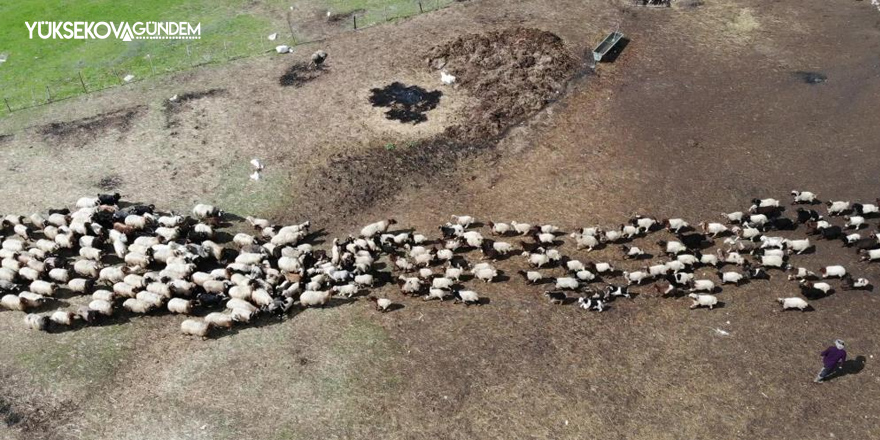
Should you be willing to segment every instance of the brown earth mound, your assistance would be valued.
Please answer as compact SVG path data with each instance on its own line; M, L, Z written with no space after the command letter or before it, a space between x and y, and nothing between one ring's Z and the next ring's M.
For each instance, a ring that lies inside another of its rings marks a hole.
M557 97L579 68L579 62L565 47L561 38L550 32L528 28L513 28L508 30L462 36L452 41L432 48L427 55L427 62L432 69L443 70L455 76L457 85L472 93L480 102L474 107L467 110L467 119L471 122L450 129L448 134L460 140L467 140L491 138L503 134L505 130L540 110Z

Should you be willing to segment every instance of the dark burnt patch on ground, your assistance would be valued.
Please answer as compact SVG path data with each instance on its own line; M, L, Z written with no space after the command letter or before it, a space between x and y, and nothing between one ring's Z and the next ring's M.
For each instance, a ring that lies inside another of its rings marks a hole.
M279 79L279 85L286 87L300 87L307 83L317 79L323 75L327 70L324 68L314 66L313 63L300 61L292 64Z
M134 120L146 112L146 106L136 106L99 114L94 116L66 122L55 122L37 127L37 131L45 141L53 143L62 142L69 142L77 146L83 146L98 137L114 130L120 133L126 133L131 127Z
M417 124L427 120L426 112L435 109L439 103L443 93L436 90L431 92L417 85L407 86L399 82L394 82L384 87L371 89L370 103L375 107L389 108L385 113L387 119L396 120L402 123L410 123Z

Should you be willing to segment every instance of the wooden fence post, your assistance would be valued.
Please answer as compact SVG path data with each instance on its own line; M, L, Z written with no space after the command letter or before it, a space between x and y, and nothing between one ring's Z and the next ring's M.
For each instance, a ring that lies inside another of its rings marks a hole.
M88 91L83 78L82 73L80 70L78 73L79 74L79 78L81 82L82 88L83 86L84 93L88 93Z
M354 29L357 30L357 19L356 15L352 15L354 25Z

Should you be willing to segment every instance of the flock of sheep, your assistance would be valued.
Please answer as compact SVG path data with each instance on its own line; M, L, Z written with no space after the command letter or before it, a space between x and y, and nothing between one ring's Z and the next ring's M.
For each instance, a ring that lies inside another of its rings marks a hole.
M808 309L808 300L832 293L833 287L822 279L839 278L844 289L871 288L866 278L854 278L843 265L832 265L813 271L792 265L788 258L814 249L810 238L789 239L774 235L774 231L796 229L802 224L813 239L838 240L857 251L865 261L880 260L880 240L875 232L862 237L867 217L880 215L878 205L841 201L827 202L826 217L810 207L798 207L795 218L787 218L778 199L754 199L749 210L722 214L723 222L702 222L692 227L684 220L636 216L617 228L586 227L568 234L579 251L619 245L624 261L653 258L641 248L629 244L631 240L665 228L676 238L655 242L665 259L635 270L620 270L609 262L581 261L561 252L566 236L557 226L487 222L489 238L478 230L481 226L473 216L452 216L453 221L439 227L441 236L435 239L409 231L389 232L393 218L364 226L357 236L334 240L327 251L309 245L310 223L278 226L265 219L246 217L254 232L235 234L227 244L220 240L224 213L214 206L198 204L189 216L157 212L152 205L120 205L119 193L80 198L74 210L64 208L30 216L8 215L2 218L3 239L0 254L0 309L30 312L41 309L61 295L91 295L88 305L71 310L27 314L23 321L32 329L57 331L100 322L122 313L137 315L164 312L190 316L180 324L184 334L206 337L212 331L249 323L261 315L285 316L294 307L323 307L336 295L350 298L379 285L395 281L404 295L439 301L450 299L468 305L482 302L476 287L464 288L464 282L497 282L501 277L493 262L509 258L521 259L530 269L518 271L527 283L553 285L544 295L554 304L574 303L586 310L602 311L617 297L630 297L630 286L650 283L661 296L687 295L694 300L690 308L717 306L719 285L737 285L749 279L767 279L774 270L787 274L788 279L799 283L803 297L777 298L784 309ZM793 191L794 204L818 204L814 193ZM715 267L717 279L696 277L695 268ZM392 300L370 296L379 311L391 310ZM387 255L392 271L377 270L377 262ZM843 226L831 224L830 217L843 216ZM467 260L479 252L479 263ZM714 252L709 249L720 241Z

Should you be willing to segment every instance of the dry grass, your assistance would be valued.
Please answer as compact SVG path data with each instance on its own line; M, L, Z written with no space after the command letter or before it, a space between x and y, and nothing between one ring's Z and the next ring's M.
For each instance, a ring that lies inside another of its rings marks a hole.
M880 91L872 79L871 43L857 35L842 35L849 50L841 51L813 35L818 44L804 46L804 29L832 30L844 22L868 30L874 23L857 9L812 0L798 7L753 1L709 2L697 8L628 13L623 29L633 40L619 60L575 84L563 100L513 131L493 149L458 160L438 161L425 184L400 186L393 198L381 199L343 217L345 199L331 205L307 178L343 153L358 156L387 144L426 140L457 120L455 113L429 119L420 130L398 130L367 105L368 90L395 81L436 87L436 79L415 56L440 41L479 28L502 28L513 21L558 33L575 53L584 53L623 13L602 2L543 1L507 2L484 0L393 26L340 37L321 46L329 52L328 74L299 88L281 87L277 81L299 56L193 71L143 89L140 85L0 122L0 133L11 133L0 162L4 212L24 212L71 202L109 176L121 176L120 193L165 208L186 208L196 200L213 201L236 213L276 212L283 219L311 219L334 235L376 218L394 216L403 225L430 232L451 213L471 213L485 219L553 222L569 229L594 223L616 225L636 210L661 217L716 218L719 211L739 209L753 196L784 196L789 188L810 188L824 197L871 201L880 160L869 147L880 135L872 121ZM872 357L878 355L875 294L844 291L817 302L814 313L780 313L774 299L797 291L780 277L721 292L724 309L689 311L686 299L663 299L645 294L598 314L552 305L517 277L496 285L470 284L491 301L480 308L403 299L390 287L377 291L405 305L398 311L378 315L365 300L299 313L283 323L249 327L215 340L190 340L177 334L181 317L159 316L58 335L26 333L19 313L0 312L2 388L0 415L34 419L32 429L0 427L0 437L17 439L320 438L642 438L873 438L880 429L875 396L880 388ZM32 127L140 105L148 108L125 132L110 129L76 149L45 141ZM848 340L851 355L866 357L865 369L817 387L810 382L819 365L817 354L834 336ZM818 253L796 259L812 269L835 261L878 281L878 268L858 263L835 243L820 243ZM190 101L172 136L162 110L163 101L174 94L224 88L229 94ZM744 9L761 25L748 33L750 44L724 44ZM437 110L462 107L475 98L456 90L445 93ZM249 158L258 156L268 164L263 182L247 181ZM809 86L790 73L801 69L827 73L829 82ZM614 248L587 255L566 245L563 250L584 259L618 260ZM519 264L498 263L511 277ZM653 250L655 236L637 243Z

